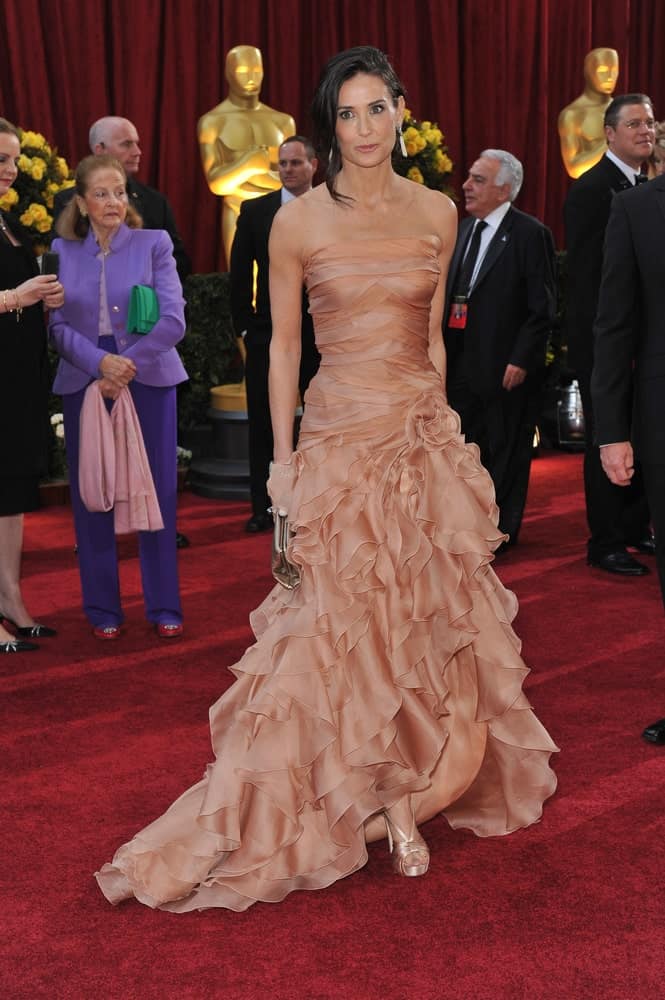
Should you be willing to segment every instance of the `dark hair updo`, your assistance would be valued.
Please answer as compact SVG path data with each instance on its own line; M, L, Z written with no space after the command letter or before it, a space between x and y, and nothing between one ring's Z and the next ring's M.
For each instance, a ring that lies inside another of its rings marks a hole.
M399 97L405 97L405 90L385 54L373 46L358 46L343 51L332 57L323 70L313 98L311 113L314 129L314 142L317 150L327 158L325 182L331 197L337 201L346 200L335 191L335 179L341 168L341 158L336 137L337 112L340 89L346 81L361 73L379 77L384 82L396 105Z

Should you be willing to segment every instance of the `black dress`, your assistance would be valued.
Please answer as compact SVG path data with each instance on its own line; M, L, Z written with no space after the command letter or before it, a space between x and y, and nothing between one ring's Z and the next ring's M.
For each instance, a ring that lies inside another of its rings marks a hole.
M39 482L46 470L49 428L48 417L48 378L46 329L42 302L23 309L18 320L16 312L0 313L0 517L36 509L39 505ZM5 220L15 238L24 240L20 246L14 246L0 230L0 290L13 289L38 273L37 263L24 231L13 217L5 215ZM13 305L13 295L7 299Z

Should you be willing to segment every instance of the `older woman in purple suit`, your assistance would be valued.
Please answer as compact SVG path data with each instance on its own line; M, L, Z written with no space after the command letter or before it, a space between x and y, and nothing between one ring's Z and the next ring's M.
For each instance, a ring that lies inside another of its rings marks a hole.
M176 385L188 378L175 347L184 335L184 304L169 236L162 230L141 230L141 219L127 201L125 173L120 163L108 155L86 157L76 169L76 195L57 221L60 237L52 246L60 254L60 279L65 289L65 306L51 314L50 337L61 358L53 389L63 396L65 434L84 608L96 638L118 639L123 619L121 606L113 511L91 513L81 500L77 473L79 461L79 419L85 393L92 380L99 380L99 388L109 408L125 386L129 388L139 422L164 526L160 531L139 531L140 559L146 616L162 639L182 635L182 614L178 582L176 536ZM136 284L152 287L159 303L159 319L147 334L128 333L127 322L131 290Z

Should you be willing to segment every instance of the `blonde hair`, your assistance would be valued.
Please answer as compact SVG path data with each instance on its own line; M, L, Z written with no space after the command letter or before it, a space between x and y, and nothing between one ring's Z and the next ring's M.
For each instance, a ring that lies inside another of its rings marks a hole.
M127 180L126 173L122 165L115 157L106 154L90 155L81 160L75 171L75 194L83 198L87 191L91 176L101 169L112 169L118 171L126 186ZM55 227L58 234L64 239L81 241L86 238L90 229L90 223L88 217L82 214L76 197L72 198L59 216ZM142 218L134 206L129 202L125 222L131 228L142 228L143 224Z
M19 131L17 127L3 117L0 117L0 133L12 134L20 141L21 136Z

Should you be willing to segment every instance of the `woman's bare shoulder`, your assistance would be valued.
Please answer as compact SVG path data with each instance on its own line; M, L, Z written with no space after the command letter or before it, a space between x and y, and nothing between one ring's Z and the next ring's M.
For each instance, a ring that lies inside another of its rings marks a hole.
M332 201L325 185L321 185L289 201L280 208L275 217L272 230L280 241L286 241L289 248L298 249L302 257L306 256L319 239L320 234L330 223L330 208Z
M457 207L451 198L447 195L440 191L428 188L422 185L417 185L417 193L415 201L415 206L429 216L433 214L440 220L445 221L457 218Z
M425 232L436 234L440 237L443 247L450 247L454 242L456 238L458 219L457 207L450 197L439 191L414 184L417 188L409 214L412 221Z

